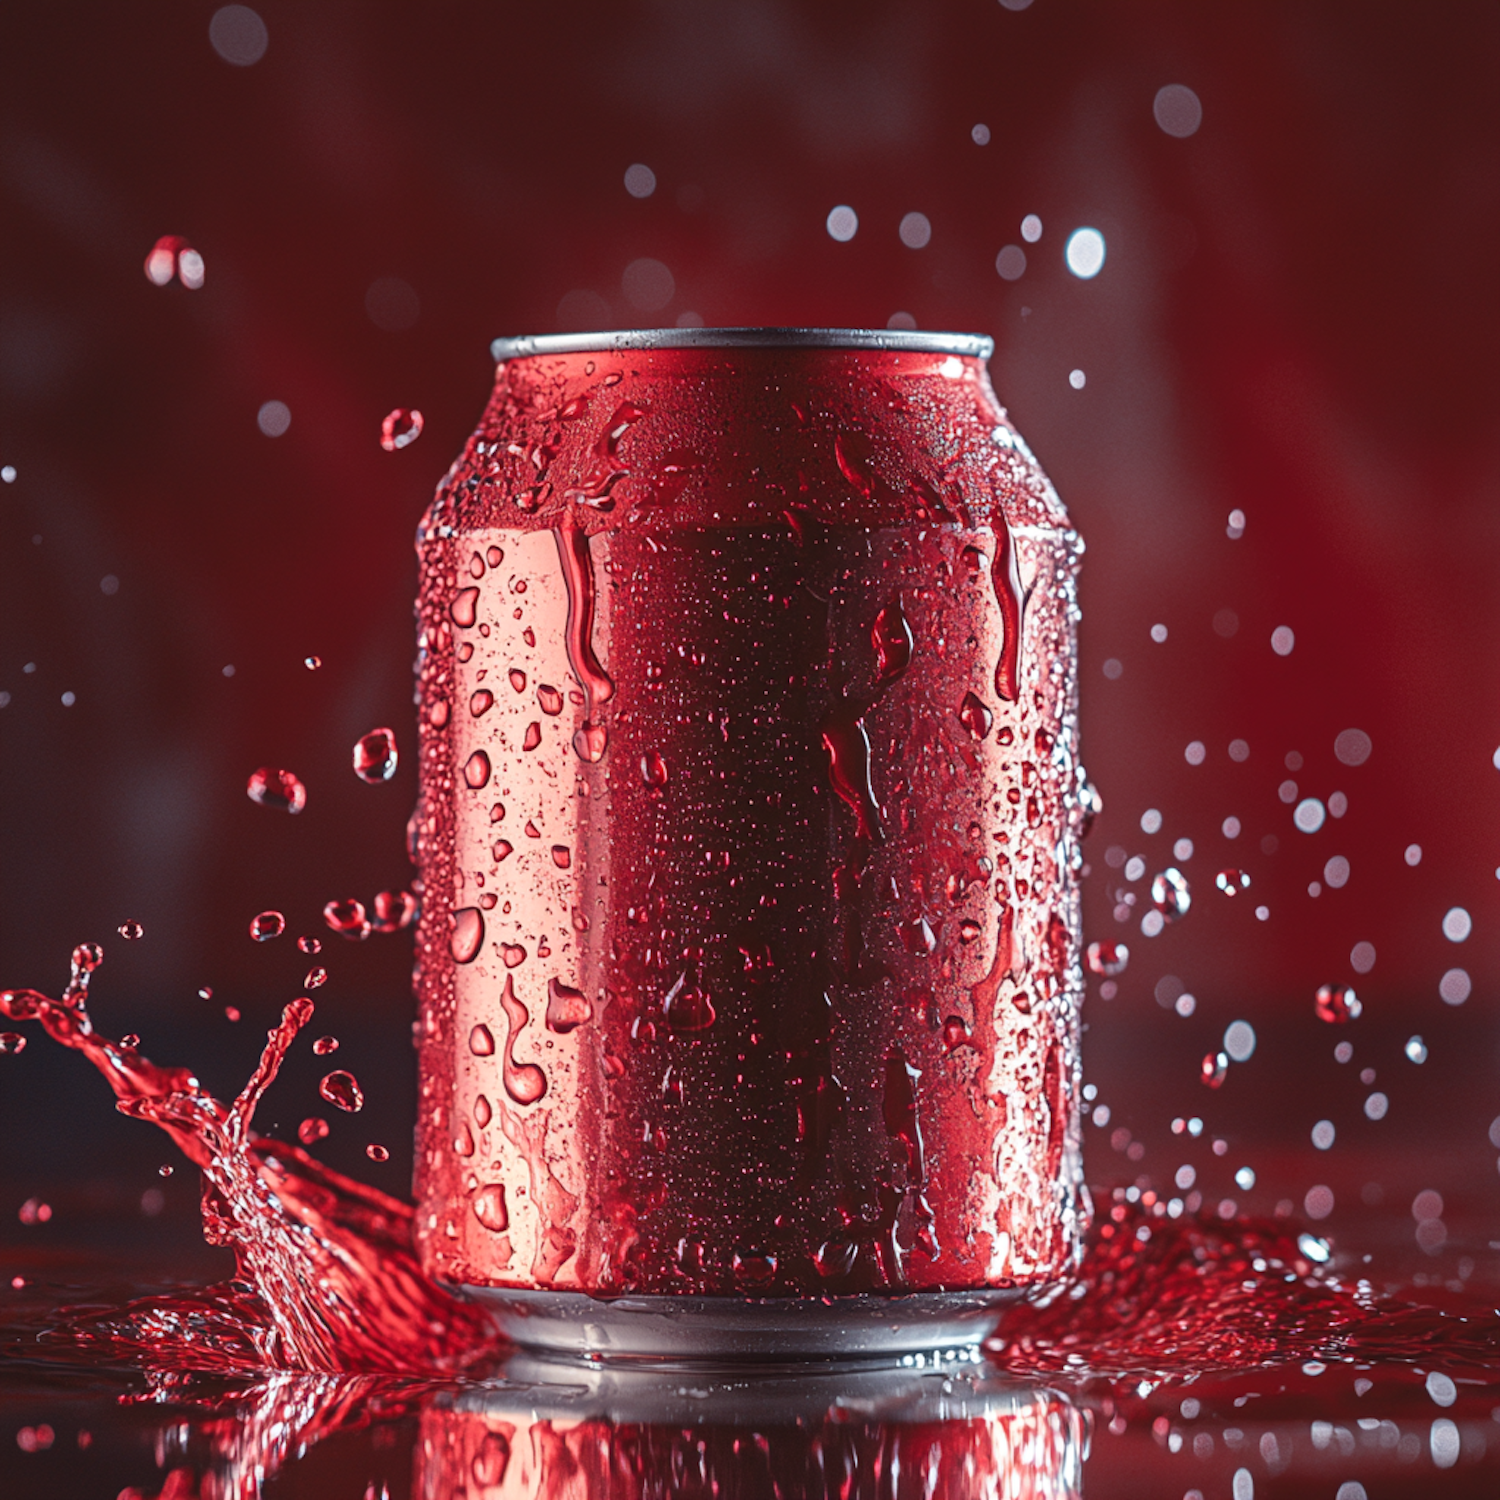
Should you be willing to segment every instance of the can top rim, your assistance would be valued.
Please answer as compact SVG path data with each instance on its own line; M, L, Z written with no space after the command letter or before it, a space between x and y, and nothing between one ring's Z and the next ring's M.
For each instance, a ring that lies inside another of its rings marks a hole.
M667 349L810 349L814 348L939 353L987 360L993 353L993 339L985 335L898 329L797 328L781 327L733 327L725 328L667 328L505 337L493 339L490 348L494 360L572 353Z

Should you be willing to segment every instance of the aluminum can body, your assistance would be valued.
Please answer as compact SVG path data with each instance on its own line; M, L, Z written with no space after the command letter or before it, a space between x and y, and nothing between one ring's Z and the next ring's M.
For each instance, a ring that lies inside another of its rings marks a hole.
M700 334L503 344L493 398L418 532L421 796L410 834L425 893L418 939L418 1236L426 1268L447 1282L523 1300L528 1295L845 1304L921 1294L1016 1294L1054 1281L1075 1263L1085 1215L1078 1128L1079 848L1089 797L1077 760L1076 571L1082 548L1052 487L993 397L977 340L940 335Z

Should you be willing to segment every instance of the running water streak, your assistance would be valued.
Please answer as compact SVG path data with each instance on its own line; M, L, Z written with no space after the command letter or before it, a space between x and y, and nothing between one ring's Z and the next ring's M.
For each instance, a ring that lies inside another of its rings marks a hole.
M74 950L70 982L59 999L31 990L0 991L0 1011L13 1020L37 1020L56 1041L87 1056L115 1092L121 1113L159 1125L203 1172L202 1212L206 1239L235 1251L238 1277L223 1286L132 1303L115 1312L67 1320L51 1334L54 1342L77 1342L104 1358L183 1369L349 1371L424 1374L451 1373L489 1354L494 1338L482 1313L453 1298L423 1275L411 1250L411 1207L332 1171L295 1146L258 1135L251 1129L255 1110L297 1034L315 1013L312 1000L302 996L286 1007L247 1086L229 1106L209 1094L188 1069L157 1067L134 1049L96 1033L86 1007L89 983L103 956L97 945L85 944Z

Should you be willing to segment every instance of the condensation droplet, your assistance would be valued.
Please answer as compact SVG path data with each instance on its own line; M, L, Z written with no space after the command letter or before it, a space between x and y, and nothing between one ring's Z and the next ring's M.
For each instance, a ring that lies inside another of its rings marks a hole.
M477 1221L486 1229L495 1233L503 1232L510 1226L504 1186L498 1183L486 1185L478 1190L472 1200L472 1211Z
M455 910L452 914L452 928L449 945L452 958L459 964L468 964L476 958L483 944L485 933L485 923L481 911L474 906Z
M482 789L489 781L491 774L491 762L486 752L480 749L475 751L468 757L463 770L464 780L468 787L475 790Z

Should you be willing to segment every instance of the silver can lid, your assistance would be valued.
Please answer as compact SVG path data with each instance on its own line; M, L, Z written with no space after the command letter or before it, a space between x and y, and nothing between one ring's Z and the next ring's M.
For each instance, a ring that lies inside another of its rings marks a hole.
M498 362L522 357L591 352L668 349L833 349L946 354L987 360L993 352L993 339L984 335L897 329L773 328L675 328L503 337L491 341L491 356Z

